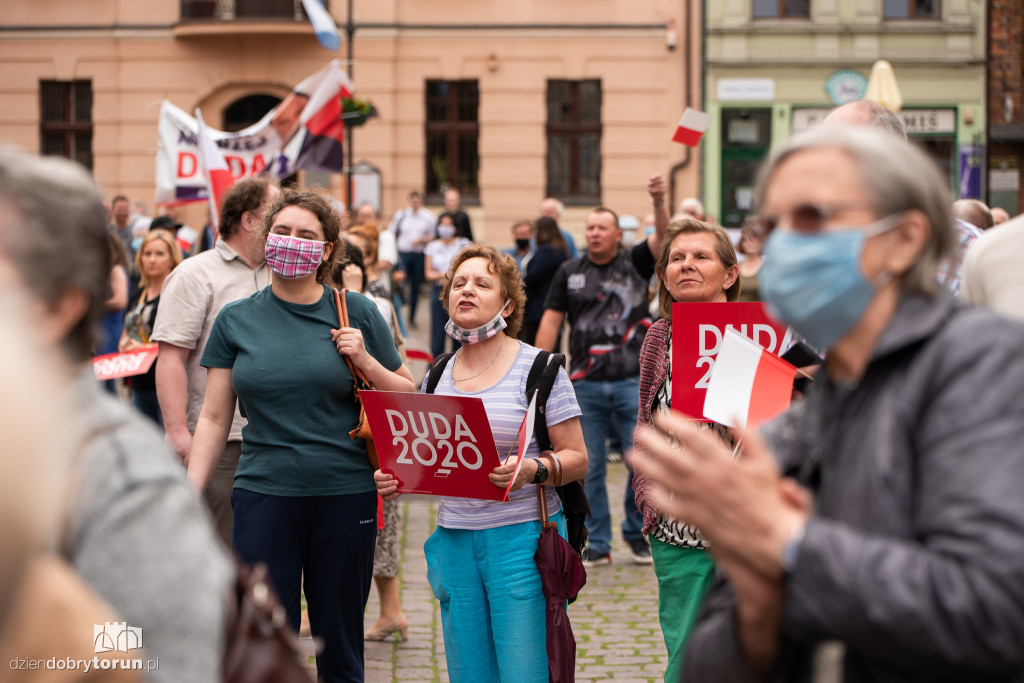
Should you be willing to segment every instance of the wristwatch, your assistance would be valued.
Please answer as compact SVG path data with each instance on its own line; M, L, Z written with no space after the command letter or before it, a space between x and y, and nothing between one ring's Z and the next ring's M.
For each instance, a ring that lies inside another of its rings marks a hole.
M548 478L549 474L547 466L541 461L539 459L535 459L537 466L537 471L531 483L536 484L543 484Z

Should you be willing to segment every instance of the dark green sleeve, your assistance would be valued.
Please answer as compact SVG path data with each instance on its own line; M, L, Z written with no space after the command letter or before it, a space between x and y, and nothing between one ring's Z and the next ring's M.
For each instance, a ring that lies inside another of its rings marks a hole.
M233 339L231 320L235 304L228 304L217 315L200 361L201 367L233 368L238 349Z

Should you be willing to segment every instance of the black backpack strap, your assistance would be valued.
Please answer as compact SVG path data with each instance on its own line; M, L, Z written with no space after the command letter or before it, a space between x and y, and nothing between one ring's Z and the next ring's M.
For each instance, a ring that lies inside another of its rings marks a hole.
M551 445L546 422L546 404L558 375L559 369L565 366L566 358L564 354L552 354L542 350L535 359L527 378L526 397L528 403L535 390L537 394L536 413L534 423L534 435L540 451L549 450ZM560 499L565 516L568 541L578 555L582 553L589 535L589 531L586 526L586 519L592 513L581 481L574 481L554 488Z
M550 395L560 367L564 367L565 361L565 354L552 354L542 350L535 359L527 378L526 396L528 403L535 391L537 392L536 413L534 423L534 435L540 451L548 450L551 446L546 423L546 402Z
M454 351L437 356L431 366L428 376L425 393L433 394L438 383L449 360L454 356Z

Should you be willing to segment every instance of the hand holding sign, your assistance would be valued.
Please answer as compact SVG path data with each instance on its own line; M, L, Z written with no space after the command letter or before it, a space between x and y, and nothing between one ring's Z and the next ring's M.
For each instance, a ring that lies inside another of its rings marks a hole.
M527 483L520 475L526 452L533 438L537 396L535 391L529 403L525 417L520 426L513 446L516 450L514 457L510 455L502 466L491 475L491 481L497 485L504 487L505 491L502 501L507 503L511 491L520 489Z
M493 483L488 475L501 466L482 400L477 398L365 390L360 392L381 465L380 475L374 475L381 498L391 499L400 492L465 497L489 500L502 500L503 490Z

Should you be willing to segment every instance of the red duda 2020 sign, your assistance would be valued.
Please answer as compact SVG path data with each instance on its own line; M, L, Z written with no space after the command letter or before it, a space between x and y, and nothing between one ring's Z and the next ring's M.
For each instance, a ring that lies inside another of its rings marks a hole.
M726 326L730 327L777 356L789 346L788 327L770 317L762 303L674 303L672 313L672 409L703 421L711 421L703 415L704 402L709 382Z
M94 358L94 372L97 380L106 380L139 375L147 372L158 356L158 344L149 344L131 351L101 355Z
M364 406L382 470L392 474L399 482L399 492L465 497L501 501L505 490L494 485L487 477L500 462L482 400L477 398L379 391L360 391L360 397Z

